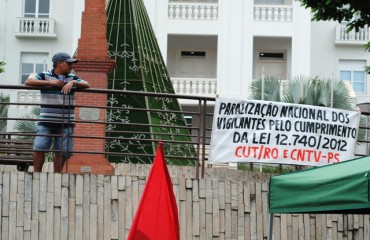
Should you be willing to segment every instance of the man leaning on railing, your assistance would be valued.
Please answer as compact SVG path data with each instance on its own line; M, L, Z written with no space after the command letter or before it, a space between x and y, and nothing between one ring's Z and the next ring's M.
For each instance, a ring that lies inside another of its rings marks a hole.
M34 172L41 172L45 159L45 152L49 151L54 139L54 148L55 152L54 163L54 172L61 172L65 161L70 157L73 150L73 140L74 122L75 118L74 113L74 93L71 91L73 87L80 88L90 88L89 84L75 75L71 73L73 64L78 62L78 60L63 52L58 52L52 58L53 66L53 70L35 74L31 74L24 85L33 86L43 86L52 87L52 89L45 88L45 90L41 90L41 108L39 120L37 125L36 136L33 149L34 150L33 157Z

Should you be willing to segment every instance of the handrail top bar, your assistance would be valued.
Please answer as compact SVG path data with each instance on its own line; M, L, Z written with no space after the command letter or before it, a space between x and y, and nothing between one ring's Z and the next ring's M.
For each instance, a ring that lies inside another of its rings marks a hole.
M134 91L120 90L104 89L90 88L82 89L78 89L74 88L75 93L76 92L83 92L98 93L102 93L111 94L118 93L122 94L123 93L128 95L145 96L161 97L178 98L186 99L199 100L215 101L216 98L214 97L197 96L187 95L174 94L166 93L156 93L152 92ZM34 86L16 85L8 85L0 84L0 89L14 89L35 90L44 90L47 88L53 90L59 90L59 89L52 87L38 87Z

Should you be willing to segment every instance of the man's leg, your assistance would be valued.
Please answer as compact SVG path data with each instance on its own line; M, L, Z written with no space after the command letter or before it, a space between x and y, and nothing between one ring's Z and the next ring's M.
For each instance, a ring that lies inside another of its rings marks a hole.
M65 127L59 134L63 135L55 138L55 150L57 151L55 155L54 162L54 172L61 172L65 163L70 156L72 155L73 147L73 136L74 128L72 127Z
M46 127L45 126L37 125L36 136L33 149L35 150L33 154L33 158L34 172L41 172L42 170L43 165L45 161L45 151L49 151L51 144L51 137L46 134L50 134L50 130Z
M61 154L55 154L54 161L54 172L56 173L60 173L62 171L64 163L65 162L64 159Z
M43 165L45 160L45 153L43 152L33 152L33 160L34 172L41 172L42 170Z

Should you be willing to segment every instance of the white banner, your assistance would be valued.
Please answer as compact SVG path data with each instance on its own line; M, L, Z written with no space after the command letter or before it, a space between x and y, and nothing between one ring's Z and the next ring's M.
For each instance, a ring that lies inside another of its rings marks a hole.
M251 100L223 99L216 99L210 149L210 163L224 162L252 162L286 164L319 166L332 163L336 163L354 158L354 153L357 140L360 117L360 112L304 105Z

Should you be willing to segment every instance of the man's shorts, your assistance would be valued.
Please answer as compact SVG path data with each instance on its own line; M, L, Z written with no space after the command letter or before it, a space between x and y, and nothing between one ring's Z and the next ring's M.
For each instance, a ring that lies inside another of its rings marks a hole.
M54 149L57 156L62 154L63 158L68 158L72 155L73 147L73 137L74 127L51 127L47 126L37 125L36 136L34 144L33 150L40 151L49 151L52 145L52 140L54 140ZM53 134L55 136L49 136Z

